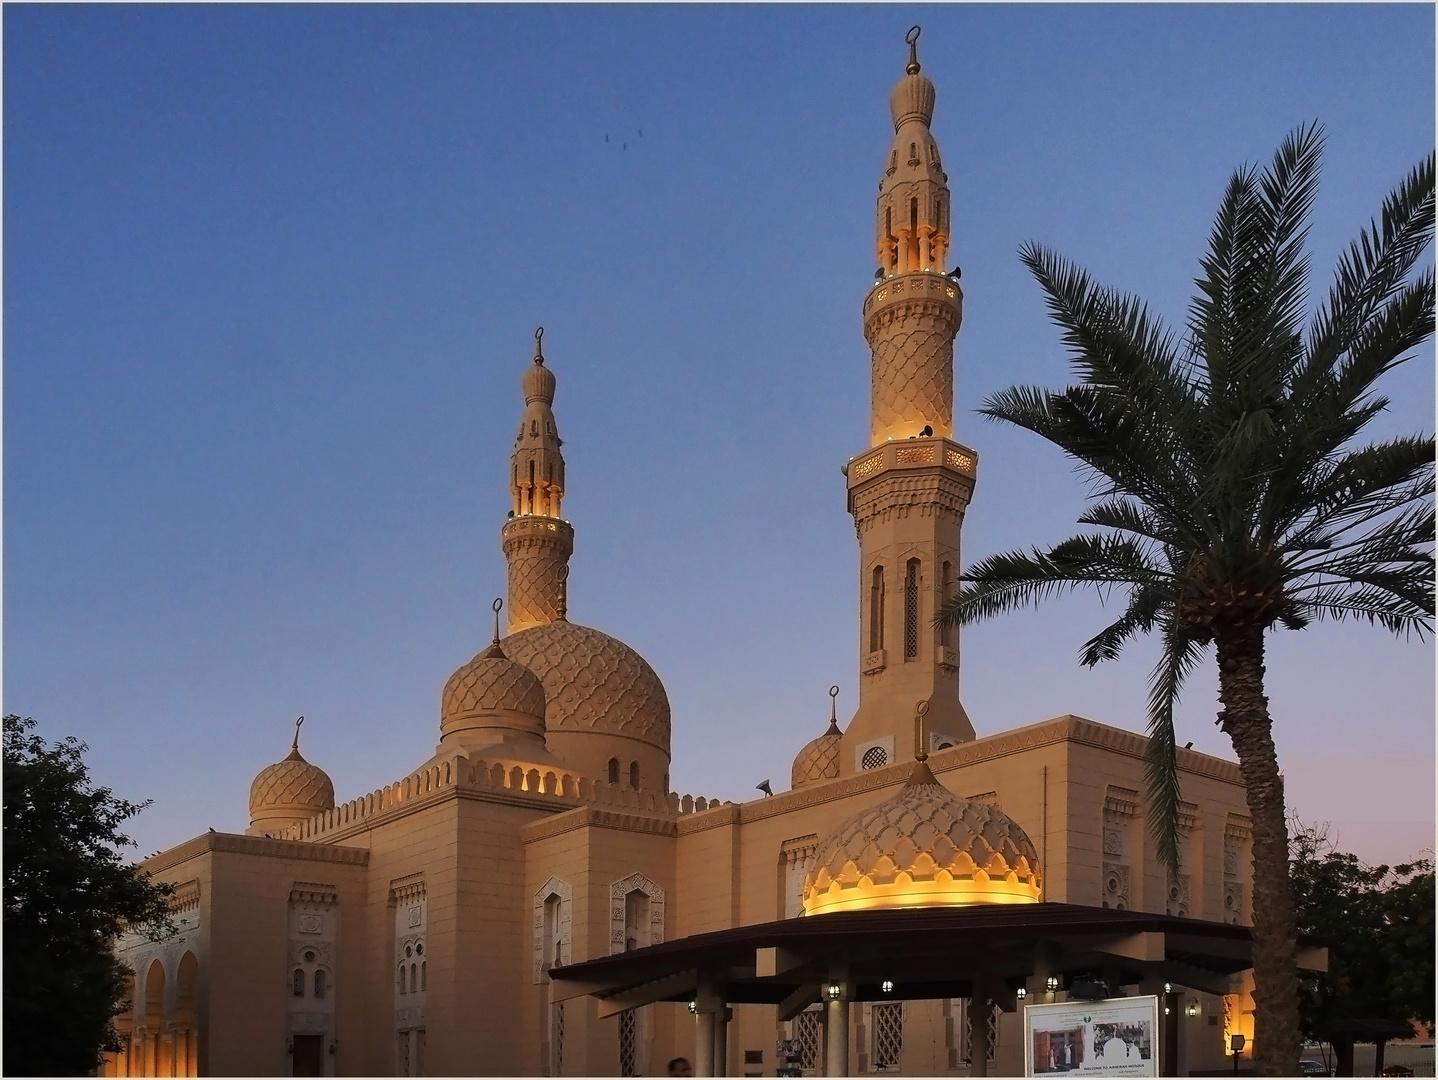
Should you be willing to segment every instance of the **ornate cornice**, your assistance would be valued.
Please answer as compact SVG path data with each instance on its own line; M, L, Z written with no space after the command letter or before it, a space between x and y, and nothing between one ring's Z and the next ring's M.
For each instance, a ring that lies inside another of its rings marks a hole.
M736 824L749 819L742 813L743 808L741 804L725 803L718 806L712 806L707 810L682 817L678 820L678 835L688 835L727 825ZM769 798L760 801L774 801Z
M168 908L171 913L178 913L199 908L201 899L201 882L196 878L176 885L174 891L168 899Z
M339 903L338 886L329 884L295 881L289 895L290 904L312 904L324 906L333 906Z
M391 880L389 890L389 902L393 905L412 903L423 899L426 895L426 883L423 871Z
M586 827L604 828L617 831L667 836L678 836L679 826L674 817L661 817L603 809L592 805L587 805L530 823L520 828L521 841L527 844Z
M161 872L207 853L222 852L355 865L366 865L369 860L369 850L339 845L212 832L201 835L140 862L139 868L150 874Z

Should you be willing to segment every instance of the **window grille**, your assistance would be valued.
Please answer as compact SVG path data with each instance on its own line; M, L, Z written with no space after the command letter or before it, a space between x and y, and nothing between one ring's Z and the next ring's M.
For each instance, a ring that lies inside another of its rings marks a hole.
M813 1009L799 1014L796 1024L797 1041L799 1046L799 1067L804 1070L816 1070L823 1027L821 1010Z
M326 995L326 973L322 970L316 970L314 977L314 997L317 999L324 999Z
M864 771L882 767L887 763L887 754L884 748L880 746L874 746L865 751L861 759L861 764Z
M631 1009L620 1014L619 1025L620 1075L628 1077L639 1075L636 1067L637 1027L635 1010Z
M293 973L293 983L292 992L294 997L304 997L305 979L303 970L296 968Z
M883 567L874 567L872 575L870 606L870 652L876 652L884 648L884 625L883 614L885 593Z
M554 1003L554 1075L562 1075L565 1027L564 1022L564 1001Z
M880 1071L898 1067L902 1050L903 1002L890 1002L873 1005L872 1012L874 1067Z
M972 1057L969 1024L969 1018L973 1002L967 999L960 999L961 1017L960 1021L961 1037L961 1056L965 1062L970 1062ZM987 1060L991 1062L995 1060L999 1034L999 1024L998 1019L1000 1012L998 1004L989 1003L987 1023L988 1029L988 1045Z
M905 638L904 647L906 659L915 659L918 655L918 609L919 589L918 576L919 560L910 560L907 565L904 600L905 618Z

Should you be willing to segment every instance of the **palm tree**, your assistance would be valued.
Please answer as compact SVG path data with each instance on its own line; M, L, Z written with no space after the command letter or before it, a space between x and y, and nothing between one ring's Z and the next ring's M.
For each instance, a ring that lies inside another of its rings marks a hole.
M1413 271L1431 239L1434 221L1434 159L1419 164L1385 201L1381 214L1341 257L1329 295L1305 329L1309 263L1303 249L1320 167L1322 131L1315 123L1291 133L1264 172L1245 165L1227 183L1184 334L1166 329L1141 300L1095 285L1084 271L1039 245L1027 244L1019 255L1038 281L1071 356L1078 383L1060 392L1017 386L991 397L979 413L1036 432L1073 457L1093 484L1092 501L1079 523L1097 527L1048 549L994 555L974 565L936 623L973 622L1086 585L1127 595L1122 615L1081 647L1086 666L1116 657L1135 634L1157 632L1163 652L1149 682L1146 778L1151 823L1161 862L1176 871L1179 797L1172 710L1184 681L1212 644L1219 668L1220 725L1233 742L1253 824L1253 913L1256 1064L1261 1075L1297 1075L1299 1049L1294 914L1288 885L1285 805L1264 684L1264 635L1273 628L1300 629L1319 618L1365 619L1400 635L1431 633L1434 613L1433 438L1415 435L1352 449L1355 438L1387 405L1374 384L1434 333L1434 270Z

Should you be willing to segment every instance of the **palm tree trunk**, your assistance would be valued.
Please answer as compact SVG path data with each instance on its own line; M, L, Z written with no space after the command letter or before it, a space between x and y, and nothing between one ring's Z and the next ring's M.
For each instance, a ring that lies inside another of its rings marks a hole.
M1288 877L1288 841L1283 781L1279 771L1264 688L1264 639L1261 625L1218 629L1215 640L1219 670L1220 724L1232 741L1245 787L1253 826L1252 916L1255 1023L1253 1046L1256 1072L1264 1076L1297 1076L1300 1051L1295 919Z

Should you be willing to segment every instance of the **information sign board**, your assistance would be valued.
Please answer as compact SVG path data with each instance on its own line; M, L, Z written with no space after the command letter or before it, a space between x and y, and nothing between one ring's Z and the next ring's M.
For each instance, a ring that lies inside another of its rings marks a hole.
M1159 1005L1157 996L1145 996L1027 1005L1024 1010L1025 1076L1056 1076L1157 1077L1159 1073Z

